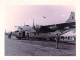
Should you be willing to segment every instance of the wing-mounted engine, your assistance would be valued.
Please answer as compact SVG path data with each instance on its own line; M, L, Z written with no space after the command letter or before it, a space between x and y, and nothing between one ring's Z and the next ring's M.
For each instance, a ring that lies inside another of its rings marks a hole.
M53 32L55 32L57 28L55 25L50 26L52 25L48 26L41 26L40 31L44 33Z

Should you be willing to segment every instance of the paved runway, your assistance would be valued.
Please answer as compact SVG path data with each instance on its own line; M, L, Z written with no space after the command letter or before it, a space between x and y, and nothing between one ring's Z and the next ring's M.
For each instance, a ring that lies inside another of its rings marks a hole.
M59 49L56 49L56 43L51 41L47 41L33 40L32 41L28 40L17 40L13 35L11 39L9 39L8 40L7 35L5 35L5 56L75 56L76 54L76 48L75 44L59 43Z

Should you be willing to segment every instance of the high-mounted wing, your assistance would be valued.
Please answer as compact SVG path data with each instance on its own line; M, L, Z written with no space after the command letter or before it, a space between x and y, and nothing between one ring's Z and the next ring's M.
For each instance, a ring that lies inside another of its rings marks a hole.
M57 30L63 31L63 30L75 28L75 22L70 22L72 23L65 23L53 25L41 26L40 31L44 33L51 32L55 32Z

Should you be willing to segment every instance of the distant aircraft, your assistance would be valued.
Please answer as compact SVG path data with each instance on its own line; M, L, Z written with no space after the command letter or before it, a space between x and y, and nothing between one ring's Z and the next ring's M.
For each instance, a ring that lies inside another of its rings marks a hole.
M44 15L43 18L46 18Z
M69 18L65 23L55 24L51 25L39 26L40 25L35 26L34 23L34 19L33 22L33 27L32 27L28 25L20 26L15 26L19 28L12 34L15 35L18 39L27 38L29 36L31 38L43 38L47 39L48 38L49 39L54 38L54 37L57 33L61 35L66 33L74 29L75 29L75 13L73 12L72 11ZM42 16L45 18L47 17Z

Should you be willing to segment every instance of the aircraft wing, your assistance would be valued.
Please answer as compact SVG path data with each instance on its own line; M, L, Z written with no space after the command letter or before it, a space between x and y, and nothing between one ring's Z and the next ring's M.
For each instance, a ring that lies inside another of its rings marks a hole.
M46 33L51 32L55 32L57 30L62 31L70 29L75 28L75 22L70 22L72 23L64 23L51 25L42 26L40 27L40 31L38 32Z

